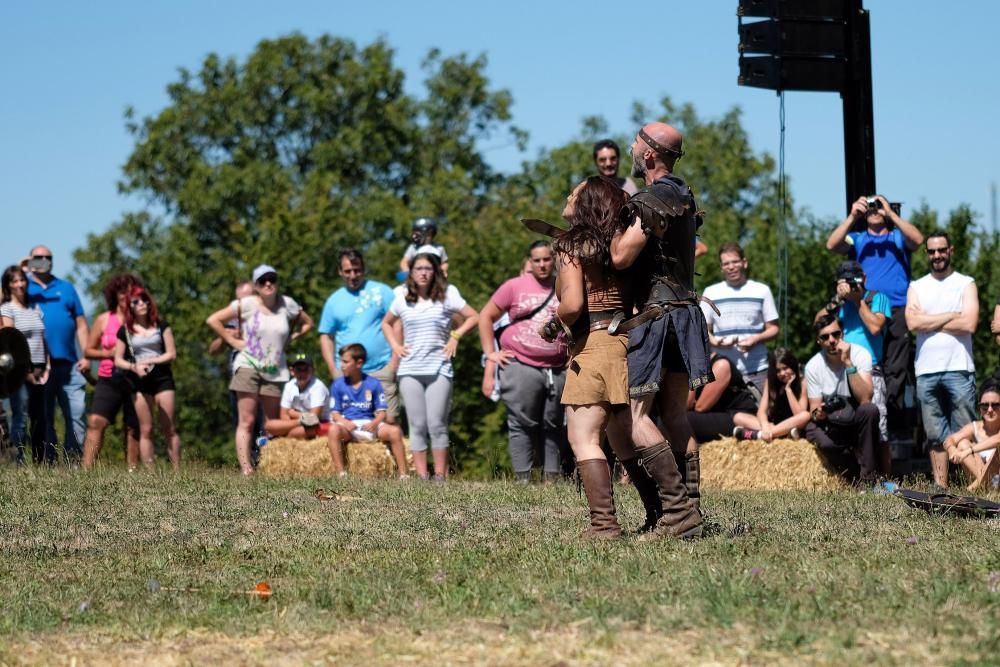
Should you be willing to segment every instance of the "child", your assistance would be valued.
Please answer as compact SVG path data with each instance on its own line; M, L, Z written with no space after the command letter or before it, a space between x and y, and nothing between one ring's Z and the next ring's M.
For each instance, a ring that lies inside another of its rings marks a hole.
M400 273L408 275L410 270L410 264L416 255L423 252L432 252L440 257L441 271L446 277L448 273L448 257L443 245L433 243L437 228L432 218L421 217L414 222L411 233L411 244L407 247L404 256L400 262Z
M745 440L760 439L768 442L775 438L790 436L795 440L811 419L805 385L802 381L798 360L791 352L783 348L778 348L774 354L770 355L768 374L764 387L756 416L746 413L737 413L734 417L734 423L738 426L734 430L734 437Z
M385 423L386 407L384 392L381 383L375 378L362 372L367 353L363 345L354 343L342 347L338 352L341 361L340 370L344 374L330 385L330 425L328 435L328 442L333 465L338 476L346 476L343 447L347 442L380 440L388 443L396 463L400 479L408 478L401 428Z
M329 391L315 376L312 358L306 354L298 354L293 357L290 367L294 378L285 384L280 401L280 413L278 418L266 420L264 427L268 437L283 437L309 439L329 434Z
M996 452L996 448L1000 442L1000 382L993 378L989 378L983 384L980 391L979 408L982 419L968 424L955 433L948 436L943 444L951 462L962 465L971 476L973 480L967 488L970 492L977 490L994 475L1000 473Z

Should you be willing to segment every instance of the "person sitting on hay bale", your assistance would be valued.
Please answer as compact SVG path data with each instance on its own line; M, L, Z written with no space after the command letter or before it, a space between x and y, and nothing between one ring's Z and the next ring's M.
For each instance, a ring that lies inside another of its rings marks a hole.
M383 388L379 380L361 371L367 357L366 349L358 342L341 347L338 352L340 359L340 369L343 375L332 383L330 393L330 416L328 441L332 462L338 476L346 476L344 450L346 443L350 442L379 440L388 443L396 463L400 480L408 477L402 432L399 426L386 423L386 401Z
M974 480L966 487L970 491L974 491L982 487L985 480L988 485L992 476L1000 473L1000 460L995 451L1000 442L1000 381L991 377L983 383L979 395L979 408L981 419L968 424L946 438L943 445L952 463L961 464Z
M739 440L752 440L757 439L769 442L776 438L790 437L797 440L811 419L806 392L806 386L802 379L799 362L793 353L785 348L778 348L773 354L769 354L768 376L765 382L763 394L756 415L740 412L732 416L736 427L732 434Z
M758 410L758 402L749 383L745 379L733 360L718 354L711 354L711 369L715 379L693 391L689 392L688 405L688 421L697 443L710 442L731 434L736 426L735 416L740 413L749 418Z
M283 437L305 439L310 439L327 434L329 429L329 393L326 387L315 377L312 357L306 354L297 354L292 359L291 368L294 378L285 385L280 402L280 413L278 418L266 420L264 428L268 438Z

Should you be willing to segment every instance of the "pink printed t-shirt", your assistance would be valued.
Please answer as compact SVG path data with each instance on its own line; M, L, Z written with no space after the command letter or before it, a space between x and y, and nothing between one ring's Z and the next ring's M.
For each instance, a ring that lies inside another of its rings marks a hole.
M542 325L554 316L559 303L558 299L554 294L544 308L531 318L518 321L504 330L500 339L501 349L511 351L518 361L530 366L546 368L556 368L565 366L568 353L567 347L562 335L554 342L548 342L539 335L538 331ZM512 320L516 320L538 307L548 296L553 289L542 285L531 273L508 280L502 284L490 298L501 312L507 312Z

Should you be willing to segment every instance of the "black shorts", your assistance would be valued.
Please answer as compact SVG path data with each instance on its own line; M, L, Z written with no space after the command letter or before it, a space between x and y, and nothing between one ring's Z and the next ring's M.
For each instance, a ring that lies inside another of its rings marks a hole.
M135 373L129 372L125 373L132 391L135 393L140 393L150 395L155 395L162 392L175 390L175 385L171 369L169 365L156 365L146 376L139 378Z
M118 374L111 377L99 377L95 386L90 409L91 413L102 417L111 423L116 419L118 412L122 410L125 426L130 429L138 429L138 424L129 386L122 375Z

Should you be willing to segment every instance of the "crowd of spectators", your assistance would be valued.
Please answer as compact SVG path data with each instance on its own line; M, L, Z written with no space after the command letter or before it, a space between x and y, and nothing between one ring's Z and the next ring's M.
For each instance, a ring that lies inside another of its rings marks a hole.
M407 476L400 409L404 408L416 477L443 481L448 478L449 418L455 370L452 361L464 335L477 328L484 355L482 393L506 404L509 458L515 479L527 483L538 466L546 480L556 479L573 469L562 396L570 350L564 337L543 337L540 330L558 309L556 260L549 242L532 242L522 272L500 285L478 313L448 281L448 255L434 239L438 227L430 218L418 218L401 264L397 288L368 278L362 253L352 248L341 251L337 259L343 284L326 299L318 324L319 352L332 384L319 380L310 354L285 357L287 344L313 330L313 320L294 298L282 292L277 269L261 263L237 289L234 299L206 320L217 337L208 348L213 355L228 348L235 449L242 473L253 474L256 451L274 437L326 438L335 471L348 475L343 448L352 441L379 440L388 444L402 479ZM713 380L689 393L685 429L669 428L692 446L732 434L740 441L806 437L834 467L866 487L876 488L893 474L889 443L911 430L904 398L908 382L913 383L935 486L949 486L949 464L962 465L977 489L998 472L995 448L1000 439L1000 385L990 379L977 391L971 341L980 315L975 279L953 270L953 247L947 233L933 230L926 238L881 196L860 197L827 240L827 249L847 256L835 272L835 298L818 306L813 328L817 350L803 367L788 349L769 350L781 331L771 287L750 278L750 261L738 242L724 242L717 251L722 280L705 288L702 310L708 327ZM106 429L122 413L128 468L153 464L153 425L158 421L172 466L180 466L181 448L171 364L177 353L170 325L141 279L128 273L110 277L104 288L105 308L89 327L74 285L53 275L52 251L40 244L21 264L3 270L0 326L14 326L27 337L32 367L22 387L10 397L11 437L20 464L29 446L34 464L55 463L60 450L69 462L92 466L102 448ZM593 157L596 169L630 195L637 189L630 179L618 177L619 148L608 140L595 143ZM931 272L911 281L911 254L923 245ZM65 421L60 448L53 422L57 403ZM84 388L88 379L96 384L87 419ZM93 360L99 362L96 380L89 375Z

